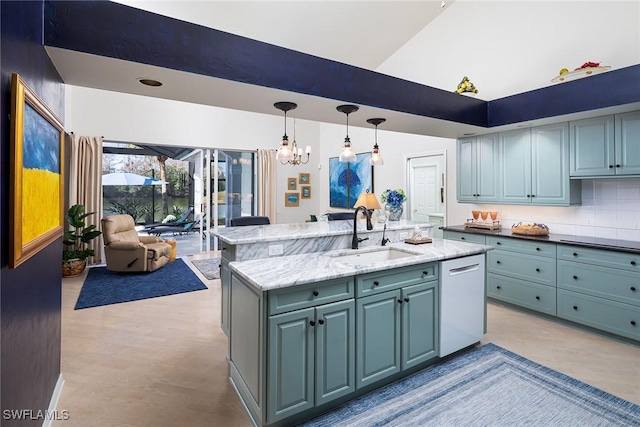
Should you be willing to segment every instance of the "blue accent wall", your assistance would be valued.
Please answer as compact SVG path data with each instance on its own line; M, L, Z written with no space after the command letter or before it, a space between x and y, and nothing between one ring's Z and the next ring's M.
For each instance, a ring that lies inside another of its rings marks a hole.
M10 180L10 131L11 73L19 73L26 82L61 119L64 115L64 86L61 79L46 53L42 43L42 28L43 6L42 1L1 1L0 5L1 23L1 70L0 125L1 130L0 161L0 225L2 238L0 248L0 334L1 346L0 359L1 409L30 409L34 411L47 409L60 373L61 351L61 262L62 242L61 238L15 269L8 269L9 242L6 238L10 227L8 213L11 205L9 196ZM43 420L1 420L2 426L42 426Z

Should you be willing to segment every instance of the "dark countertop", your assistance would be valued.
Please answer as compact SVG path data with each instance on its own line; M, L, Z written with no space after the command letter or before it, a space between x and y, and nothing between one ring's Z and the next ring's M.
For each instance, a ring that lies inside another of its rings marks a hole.
M640 254L640 242L632 241L583 236L567 235L550 233L546 236L520 235L512 233L511 228L504 228L500 230L489 230L474 228L469 228L463 225L440 227L443 230L490 236L506 237L541 242L545 242L585 247L600 249L613 250Z

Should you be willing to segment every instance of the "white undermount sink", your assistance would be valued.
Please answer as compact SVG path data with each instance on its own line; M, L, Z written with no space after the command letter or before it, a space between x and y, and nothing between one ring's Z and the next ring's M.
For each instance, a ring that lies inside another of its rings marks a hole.
M412 253L394 248L384 248L379 250L369 251L365 251L359 252L355 249L353 253L343 253L332 255L334 257L340 262L356 265L366 265L374 263L399 259L416 256L419 254Z

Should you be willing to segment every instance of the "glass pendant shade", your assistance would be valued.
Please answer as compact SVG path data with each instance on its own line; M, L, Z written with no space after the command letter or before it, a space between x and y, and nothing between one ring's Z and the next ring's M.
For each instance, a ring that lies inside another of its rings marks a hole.
M292 159L293 159L293 153L289 146L287 137L286 134L283 138L282 142L278 149L276 156L276 159L280 161L288 161Z
M356 155L351 146L348 136L345 140L343 149L339 156L339 162L354 162L357 160Z
M382 118L374 118L366 120L367 122L375 125L375 140L373 149L371 154L370 163L373 166L380 165L384 165L384 161L382 157L379 152L379 147L377 141L377 129L378 125L386 121L386 119Z
M349 118L349 114L353 112L358 111L359 107L354 105L341 105L335 108L346 115L346 136L344 141L344 145L342 151L339 156L338 161L341 162L357 162L356 154L352 148L350 139L348 133Z

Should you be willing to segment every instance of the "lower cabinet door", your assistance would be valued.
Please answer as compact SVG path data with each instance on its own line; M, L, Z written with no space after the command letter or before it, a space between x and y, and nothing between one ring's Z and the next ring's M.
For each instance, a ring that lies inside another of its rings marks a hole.
M438 355L438 286L436 281L402 288L402 361L401 366L403 370L434 358Z
M360 388L375 382L400 371L401 367L400 352L401 298L401 290L396 290L357 299L357 341L356 388Z
M274 422L314 407L314 385L315 367L314 358L315 350L314 346L315 308L309 308L269 317L268 326L267 415L268 423Z
M323 305L316 308L316 322L315 327L316 353L315 404L320 405L355 391L355 304L354 299Z

